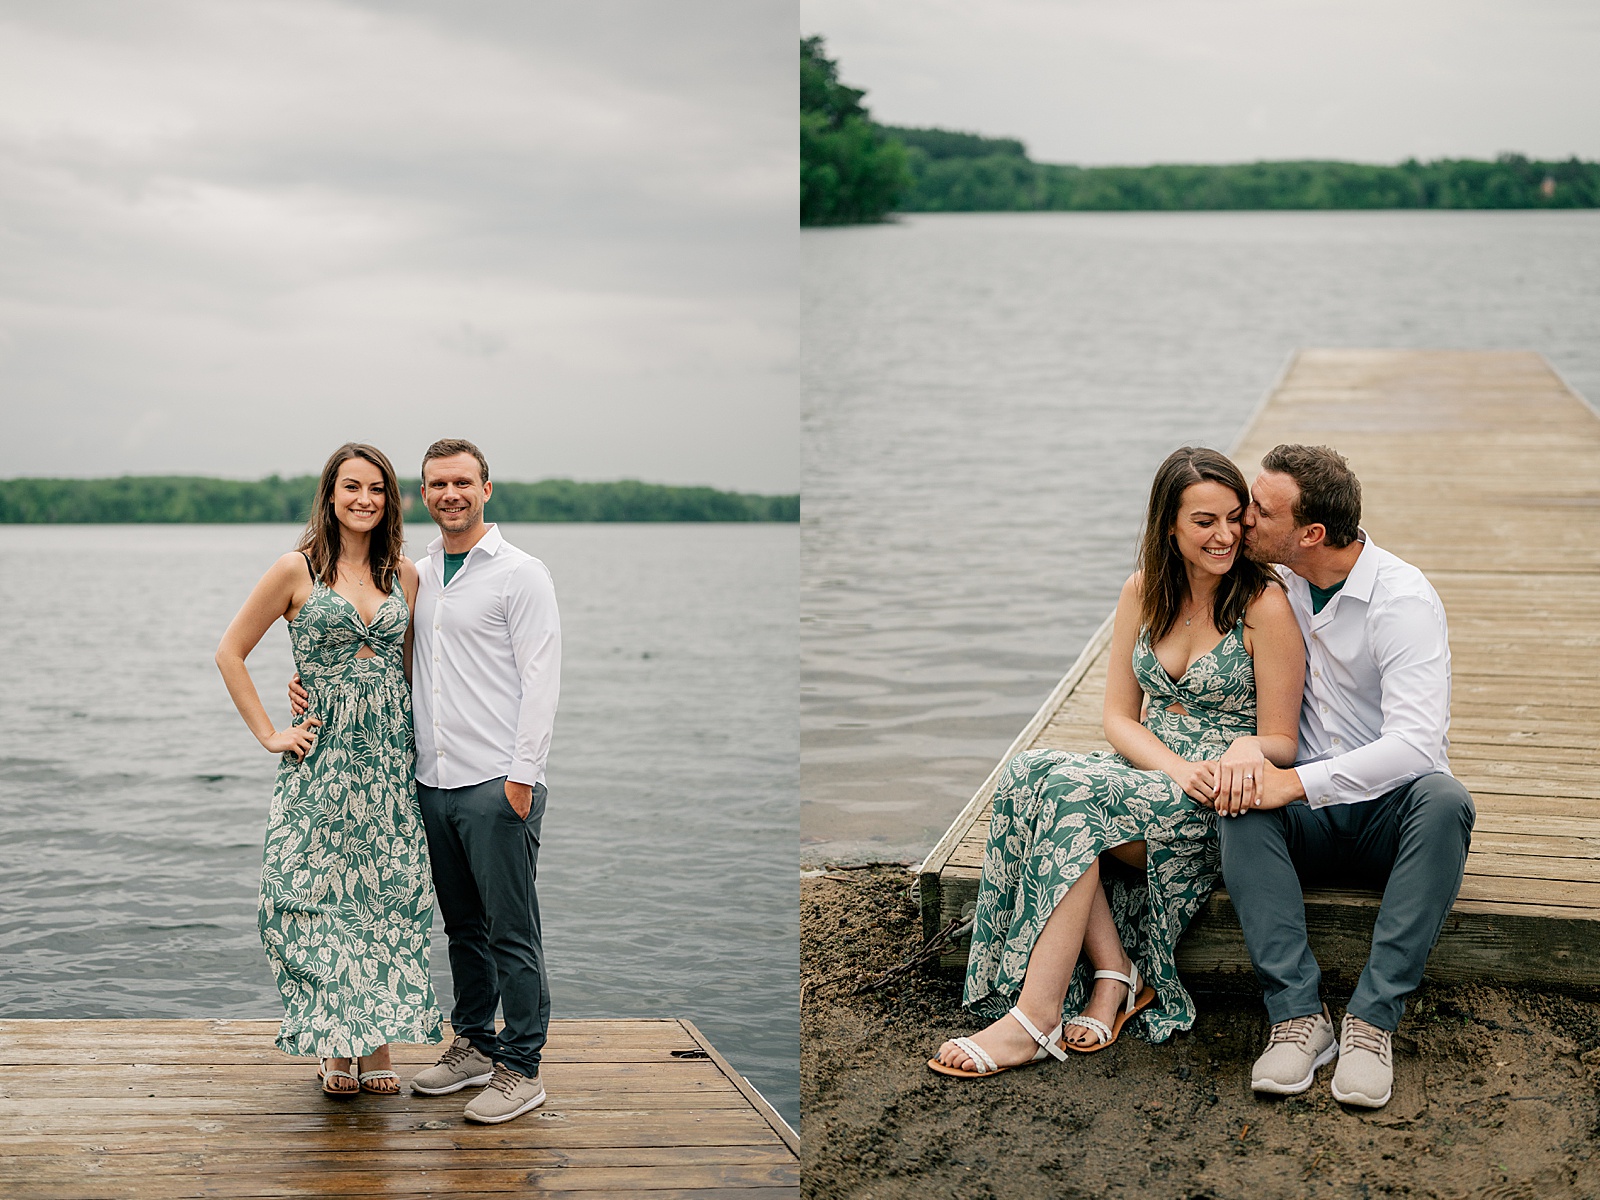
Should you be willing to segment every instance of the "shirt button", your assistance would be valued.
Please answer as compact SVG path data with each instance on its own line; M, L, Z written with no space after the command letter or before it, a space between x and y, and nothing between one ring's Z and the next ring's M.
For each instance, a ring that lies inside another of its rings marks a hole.
M1312 674L1314 678L1320 678L1320 670L1313 670Z
M433 627L437 632L441 627L437 622Z
M443 757L444 752L442 750L438 750L436 753L438 757Z
M1337 736L1332 738L1333 745L1339 745L1341 740ZM437 722L434 723L437 724Z
M1325 714L1329 711L1327 707L1324 703L1323 705L1319 705L1320 711Z

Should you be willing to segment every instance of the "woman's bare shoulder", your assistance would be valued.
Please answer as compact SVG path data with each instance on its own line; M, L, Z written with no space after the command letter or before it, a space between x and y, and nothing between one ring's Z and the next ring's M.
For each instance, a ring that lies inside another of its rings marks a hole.
M1264 624L1296 624L1292 608L1283 587L1274 582L1268 584L1251 602L1247 610L1247 622L1258 627Z
M301 551L290 551L280 556L269 570L269 575L291 581L303 580L309 576L308 560Z

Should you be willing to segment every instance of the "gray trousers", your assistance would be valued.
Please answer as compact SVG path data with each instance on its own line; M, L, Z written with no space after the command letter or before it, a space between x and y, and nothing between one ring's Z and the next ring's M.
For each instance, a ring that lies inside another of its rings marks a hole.
M542 949L539 908L535 887L541 825L548 795L543 784L535 784L528 818L519 819L504 795L504 777L461 788L441 789L417 783L438 905L445 924L454 993L451 1021L456 1035L467 1037L481 1053L527 1076L537 1075L550 1019L549 985ZM504 1029L496 1034L496 1007L503 1009Z
M1321 1012L1320 971L1307 942L1303 887L1369 886L1383 891L1370 954L1346 1011L1380 1028L1395 1031L1404 1012L1404 999L1419 986L1426 962L1459 891L1475 816L1475 806L1465 788L1450 775L1435 772L1371 801L1312 809L1303 803L1219 820L1222 870L1272 1023Z

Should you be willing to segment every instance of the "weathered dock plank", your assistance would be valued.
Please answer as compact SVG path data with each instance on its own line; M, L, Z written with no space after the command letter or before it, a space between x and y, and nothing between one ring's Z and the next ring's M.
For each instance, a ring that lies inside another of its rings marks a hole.
M287 1058L273 1047L273 1021L0 1020L0 1196L71 1200L117 1200L122 1197L493 1196L530 1192L554 1196L775 1197L798 1195L798 1144L793 1132L690 1022L673 1020L556 1021L542 1070L551 1099L538 1111L500 1126L472 1126L460 1115L467 1095L327 1098L315 1084L315 1060ZM395 1045L394 1056L402 1081L438 1054L438 1046Z
M1441 595L1450 624L1453 675L1451 769L1473 793L1479 816L1462 892L1429 965L1429 976L1453 982L1479 978L1600 987L1600 688L1600 417L1536 353L1500 352L1316 350L1298 353L1232 452L1248 479L1267 450L1282 441L1333 445L1348 458L1364 486L1364 523L1376 542L1425 570ZM997 768L919 869L924 925L929 937L970 907L975 896ZM1005 756L1028 748L1107 749L1100 725L1109 618ZM1312 891L1306 898L1313 947L1328 974L1351 978L1365 959L1379 896L1370 892ZM1250 968L1228 897L1220 891L1204 909L1179 948L1179 968L1191 974L1240 976ZM942 968L956 974L965 962L965 945L941 959Z

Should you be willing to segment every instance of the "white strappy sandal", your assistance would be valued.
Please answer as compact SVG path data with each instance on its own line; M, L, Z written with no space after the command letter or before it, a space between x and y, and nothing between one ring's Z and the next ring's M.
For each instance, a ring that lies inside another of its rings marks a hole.
M358 1082L360 1090L366 1093L383 1096L395 1096L399 1095L398 1074L392 1070L384 1070L361 1071L358 1076ZM394 1081L394 1088L383 1088L372 1085L379 1081Z
M359 1082L353 1073L346 1070L330 1069L327 1064L329 1060L323 1058L319 1063L318 1081L324 1094L336 1097L350 1097L358 1094L360 1087ZM349 1080L352 1086L344 1087L331 1086L338 1080Z
M1062 1042L1063 1026L1059 1022L1049 1034L1041 1033L1018 1007L1012 1007L1007 1014L1015 1019L1039 1046L1032 1058L1023 1063L1001 1066L970 1037L958 1037L950 1040L978 1066L979 1070L966 1070L949 1066L935 1058L928 1060L928 1067L938 1073L959 1078L980 1078L1010 1070L1017 1066L1029 1066L1051 1057L1059 1061L1066 1061L1068 1056Z
M1064 1042L1068 1049L1081 1053L1095 1053L1114 1043L1127 1021L1154 1002L1155 996L1153 989L1143 984L1137 964L1131 966L1131 976L1109 970L1096 970L1093 979L1109 978L1123 982L1128 989L1125 1003L1115 1018L1114 1025L1109 1026L1098 1019L1081 1014L1064 1022L1064 1028L1075 1026L1086 1029L1096 1036L1097 1042L1093 1045L1079 1045L1070 1041Z

